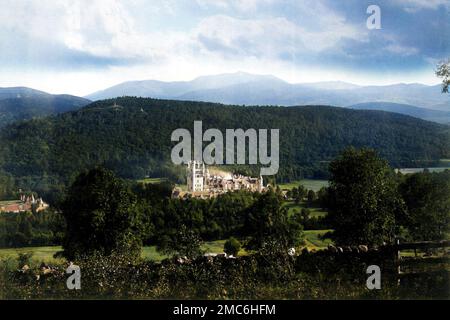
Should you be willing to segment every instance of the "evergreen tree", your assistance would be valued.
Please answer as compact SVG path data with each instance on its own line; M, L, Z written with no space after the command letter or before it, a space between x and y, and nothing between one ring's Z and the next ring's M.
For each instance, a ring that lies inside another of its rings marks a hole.
M398 192L398 188L393 170L388 165L386 161L379 158L375 151L367 149L358 150L351 148L343 152L341 156L330 164L329 211L329 219L334 229L333 238L338 245L380 244L387 242L393 243L395 234L395 217L401 214L404 210L404 204Z
M96 168L86 173L80 174L70 188L67 196L62 206L62 211L67 223L67 228L63 244L64 254L68 259L72 259L97 252L107 255L118 252L139 258L141 245L140 216L137 210L135 197L122 180L116 178L112 172L102 168Z

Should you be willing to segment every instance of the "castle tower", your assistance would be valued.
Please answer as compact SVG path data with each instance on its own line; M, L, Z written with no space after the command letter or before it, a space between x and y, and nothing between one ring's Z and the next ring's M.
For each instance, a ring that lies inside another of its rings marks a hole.
M189 161L187 171L187 183L188 191L191 192L200 192L204 190L204 182L205 174L206 172L204 163L197 161L193 160L195 161Z

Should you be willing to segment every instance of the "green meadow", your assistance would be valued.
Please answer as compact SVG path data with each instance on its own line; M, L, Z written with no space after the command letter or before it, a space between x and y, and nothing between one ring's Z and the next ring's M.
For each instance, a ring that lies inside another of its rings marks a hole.
M167 180L166 178L145 178L143 179L137 180L138 183L151 184L156 184L164 182L168 181Z
M332 244L332 240L330 239L322 239L323 235L333 230L306 230L305 232L304 230L305 242L305 246L310 250L319 250L327 248L328 245Z
M64 261L60 258L54 258L54 254L62 250L62 247L58 246L47 246L43 247L34 247L14 248L0 249L0 260L5 260L9 258L13 259L17 258L19 254L29 253L33 254L32 258L32 262L37 264L42 262L49 263L56 263ZM147 246L142 248L142 258L155 261L161 261L167 257L167 256L157 251L155 246ZM218 241L205 242L202 246L202 251L210 253L222 253L224 244L226 240L216 240ZM241 251L242 255L246 252Z
M304 202L303 201L298 204L297 204L293 201L287 201L282 205L288 209L289 216L290 215L291 215L295 212L300 212L302 208L306 208L310 210L310 217L322 217L327 215L327 212L325 211L321 208L309 206Z
M283 190L290 190L294 188L294 187L298 187L299 185L303 185L306 189L315 191L315 192L319 191L322 187L327 187L328 185L328 181L326 180L305 179L304 179L302 180L289 182L289 183L278 184L279 187Z
M48 264L65 262L63 258L54 258L55 253L61 251L63 247L57 246L46 246L44 247L34 247L14 248L0 249L0 261L4 261L10 259L15 260L20 253L32 253L33 255L31 259L33 264L39 264L43 262ZM311 231L304 231L305 239L305 246L309 249L316 249L316 250L325 248L330 242L329 240L321 240L320 236L330 230L313 230ZM155 246L147 246L142 248L142 258L159 262L168 257L167 256L157 251ZM222 253L224 244L226 240L218 240L216 241L204 242L202 246L202 251L209 253ZM238 255L246 255L247 253L243 248Z

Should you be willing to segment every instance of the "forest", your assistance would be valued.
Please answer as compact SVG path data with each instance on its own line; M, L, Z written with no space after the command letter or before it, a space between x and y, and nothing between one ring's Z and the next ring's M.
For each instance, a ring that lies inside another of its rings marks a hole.
M95 102L79 110L45 118L29 120L11 124L0 131L0 180L3 186L21 187L28 190L37 191L51 201L63 188L67 187L82 170L101 165L114 171L119 177L133 179L147 177L165 177L174 182L184 181L184 169L171 165L170 152L174 144L170 139L172 131L179 128L191 129L195 120L202 120L204 129L216 128L222 131L228 128L280 129L280 169L275 179L280 182L305 178L328 178L328 163L348 146L374 148L394 167L421 167L435 164L439 159L450 158L450 127L398 114L376 111L361 111L322 106L306 106L289 108L257 106L253 107L231 106L209 103L123 97L115 99ZM256 166L238 168L253 175L260 170ZM0 190L6 195L9 190Z

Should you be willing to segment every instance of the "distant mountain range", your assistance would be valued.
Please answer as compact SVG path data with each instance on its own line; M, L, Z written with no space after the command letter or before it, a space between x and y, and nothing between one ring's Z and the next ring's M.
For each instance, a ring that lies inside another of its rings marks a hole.
M32 118L41 117L76 110L90 103L91 101L84 98L68 95L54 95L33 89L22 87L14 87L10 88L0 88L0 127L4 126L15 121L31 119Z
M450 124L450 108L448 109L449 111L442 111L430 109L416 107L411 105L392 103L386 102L371 102L367 103L363 103L350 106L348 107L357 110L375 110L393 112L402 114L434 122L446 124Z
M191 81L166 82L151 80L125 82L98 92L92 93L84 98L68 95L55 95L24 87L0 88L0 127L16 121L51 115L79 109L94 101L125 96L147 97L163 99L212 102L239 105L276 105L285 106L308 105L324 105L344 107L355 109L378 110L399 113L439 123L450 124L450 99L448 95L442 94L440 85L430 86L419 84L398 84L386 86L361 86L339 81L296 84L291 84L271 75L255 75L243 72L199 77Z
M98 100L126 96L148 97L166 99L214 102L226 104L251 105L280 105L284 106L303 105L315 105L350 106L363 103L384 102L407 105L415 107L445 111L450 111L450 99L448 95L441 94L441 85L430 86L419 84L398 84L383 86L360 86L339 81L297 84L291 84L271 75L255 75L242 72L200 77L191 81L167 82L152 80L126 82L86 96L89 100Z

